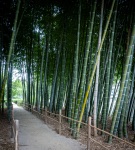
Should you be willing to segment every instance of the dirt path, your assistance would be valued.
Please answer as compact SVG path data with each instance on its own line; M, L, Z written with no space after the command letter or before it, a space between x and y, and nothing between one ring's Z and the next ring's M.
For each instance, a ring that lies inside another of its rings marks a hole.
M19 135L19 150L84 150L86 149L85 146L73 139L70 139L63 136L61 136L56 133L49 128L48 127L48 126L44 124L44 122L40 120L33 115L22 108L17 106L18 105L14 105L15 119L18 119L20 124Z

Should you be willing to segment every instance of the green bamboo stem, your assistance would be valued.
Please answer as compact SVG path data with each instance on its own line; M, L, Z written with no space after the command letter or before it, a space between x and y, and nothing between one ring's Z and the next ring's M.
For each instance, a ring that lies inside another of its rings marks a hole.
M43 95L44 99L43 97L44 101L44 109L47 105L48 107L48 90L47 79L48 65L48 53L50 49L50 42L51 40L50 35L51 25L49 25L48 34L47 38L48 37L47 39L46 37L46 44L47 48L46 46L45 58L45 62L44 75L44 83L43 87L44 97Z
M19 12L21 1L19 0L18 1L16 13L14 24L13 29L11 40L9 51L7 60L5 68L4 77L2 83L2 85L0 91L1 91L0 94L0 105L1 103L3 98L4 92L5 87L8 75L8 70L11 58L11 57L13 50L15 39L17 35L16 36L17 24Z
M76 97L77 84L78 76L78 58L79 50L80 36L80 32L81 16L81 0L79 2L78 17L78 21L77 36L77 41L76 48L74 54L74 62L73 62L74 64L72 69L73 69L72 81L71 86L70 98L69 107L69 111L68 116L70 117L72 116L73 118L74 114L75 101Z
M59 62L60 64L60 56L62 48L63 36L63 31L62 33L59 45L57 52L56 65L56 66L53 79L52 84L51 94L50 99L50 103L49 110L52 111L52 107L54 99L55 90L56 86L56 81L58 76L59 64L60 66Z
M81 123L83 115L86 104L90 89L91 89L92 81L95 74L96 68L99 58L101 51L105 38L107 31L109 25L113 10L115 2L115 0L113 0L111 8L107 21L105 29L103 35L100 46L98 50L97 58L94 66L93 69L89 84L87 90L85 94L84 102L82 108L82 109L79 120ZM77 131L79 132L80 128L80 123L78 123Z
M116 4L116 8L114 12L114 17L112 30L110 43L109 50L109 56L107 70L106 76L105 81L106 79L105 84L105 90L104 105L103 113L102 124L103 122L102 129L104 130L106 129L107 117L108 113L107 115L108 109L108 104L110 96L109 95L110 91L109 93L109 85L111 69L112 52L113 50L114 37L116 22L117 10L117 6ZM117 3L118 5L118 0Z
M94 8L93 9L91 23L90 21L91 15L89 19L88 32L86 44L85 53L83 65L81 77L79 88L77 100L75 108L74 119L76 120L78 116L78 113L81 100L82 96L84 83L85 81L86 71L88 59L89 51L92 39L93 25L94 27L95 12L96 10L97 0L95 0L94 4ZM76 131L76 122L74 122L73 127L75 132L74 133L74 137L75 137L77 136Z
M61 74L60 85L60 90L59 105L59 109L57 110L62 110L64 100L65 90L65 66L66 62L65 49L66 51L65 46L65 41L66 43L65 39L66 40L64 35L63 45L62 58Z
M129 83L131 69L133 58L134 49L133 51L132 49L129 59L129 63L127 69L126 77L123 91L121 99L120 106L119 108L117 117L114 130L114 134L118 133L117 132L118 127L119 125L120 117L123 107L123 105L126 94L128 87L128 83L129 85L128 81Z
M11 121L12 117L12 112L11 114L12 110L12 73L13 67L13 63L11 62L8 74L8 78L7 87L7 95L8 109L8 120Z
M124 120L126 116L126 112L128 101L129 89L130 85L128 81L127 89L124 100L122 109L121 113L120 120L118 128L118 136L121 138L123 138L123 131L124 123L127 124L127 122L124 122Z
M122 78L121 87L120 85L120 90L116 104L116 106L112 121L112 124L110 133L113 134L116 121L120 105L122 97L122 96L124 89L125 82L128 69L128 65L130 61L130 56L134 48L135 36L135 23L134 21L133 28L131 38L129 46L129 49L127 55L125 64L123 73ZM113 141L112 140L112 136L109 137L109 142Z
M128 115L128 121L131 122L132 122L134 109L135 103L134 99L135 97L135 92L134 94L135 90L134 88L134 92L132 94L131 100L129 108L130 113Z
M127 108L129 104L127 100L126 106L126 110L124 118L123 127L123 134L125 138L128 138L127 123L128 109Z
M98 92L98 87L99 81L98 83L99 78L99 74L100 62L100 56L99 56L97 65L96 74L96 80L94 94L94 126L97 127L97 106ZM98 49L99 49L101 41L102 36L102 32L103 18L103 14L104 4L104 0L102 0L101 10L100 25L99 34L98 45ZM94 136L97 136L97 130L98 129L94 128Z
M42 113L43 99L42 95L42 91L43 83L42 85L43 79L43 67L45 54L46 42L46 38L45 40L44 47L42 51L42 57L41 61L40 74L40 83L39 92L38 99L40 100L40 104L41 112ZM39 34L39 36L40 36L40 35Z

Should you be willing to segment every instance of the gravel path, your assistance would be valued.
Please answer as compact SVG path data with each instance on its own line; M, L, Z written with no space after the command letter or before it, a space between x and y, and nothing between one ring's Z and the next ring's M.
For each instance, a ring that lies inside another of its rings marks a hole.
M70 139L63 136L58 135L58 134L51 130L48 126L44 124L44 122L40 120L33 115L22 108L17 106L18 105L14 105L15 120L16 119L18 119L20 124L19 129L19 150L84 150L86 149L84 145L73 139Z

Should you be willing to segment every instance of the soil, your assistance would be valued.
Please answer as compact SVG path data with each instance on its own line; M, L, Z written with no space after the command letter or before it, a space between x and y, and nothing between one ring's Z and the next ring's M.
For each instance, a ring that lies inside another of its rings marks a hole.
M11 139L11 124L7 119L7 115L6 110L4 114L5 115L0 116L0 150L14 150L14 146L13 139Z

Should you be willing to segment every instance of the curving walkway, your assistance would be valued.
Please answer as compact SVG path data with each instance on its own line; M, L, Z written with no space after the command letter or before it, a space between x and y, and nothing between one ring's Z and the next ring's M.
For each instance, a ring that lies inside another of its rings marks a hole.
M84 145L73 139L70 139L59 135L53 131L39 119L33 115L29 112L28 112L21 107L18 107L18 106L14 104L14 114L15 119L18 119L20 124L19 129L19 150L84 150L86 149Z

